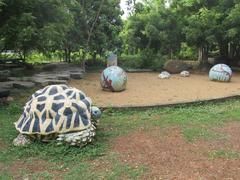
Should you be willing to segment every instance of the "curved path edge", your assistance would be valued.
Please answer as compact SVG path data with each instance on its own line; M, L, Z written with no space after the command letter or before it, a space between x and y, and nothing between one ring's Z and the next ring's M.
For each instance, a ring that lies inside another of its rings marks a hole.
M159 103L148 105L131 105L113 106L98 106L99 108L103 110L112 109L116 110L121 109L146 109L150 108L165 107L176 107L188 105L194 105L206 103L211 102L223 102L228 100L239 99L240 99L240 94L232 94L227 96L215 98L203 99L196 100L190 101L180 101L168 103Z

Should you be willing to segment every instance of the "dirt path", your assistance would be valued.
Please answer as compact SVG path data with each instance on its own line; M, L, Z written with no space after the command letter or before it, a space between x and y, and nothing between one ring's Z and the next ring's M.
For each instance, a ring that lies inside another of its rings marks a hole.
M240 175L240 160L237 158L232 158L222 157L210 158L209 153L223 149L226 150L239 152L240 150L238 137L239 133L240 124L233 123L228 125L219 131L227 133L228 139L224 139L207 141L200 140L194 143L188 142L182 137L180 128L177 127L165 129L156 129L149 132L136 132L127 136L117 138L114 144L113 151L114 151L120 154L121 159L124 163L128 163L134 166L145 165L148 169L148 173L144 174L143 179L239 179Z
M115 106L138 105L150 105L170 103L186 101L200 100L205 99L214 98L218 98L235 94L240 94L240 74L234 74L231 83L225 83L213 82L209 80L207 74L204 75L194 74L187 78L181 77L178 75L174 75L169 79L158 79L158 73L128 73L128 82L126 91L118 93L114 93L108 92L102 90L99 82L100 74L98 73L90 73L82 80L71 80L70 85L78 88L84 91L88 96L92 98L94 103L99 106Z

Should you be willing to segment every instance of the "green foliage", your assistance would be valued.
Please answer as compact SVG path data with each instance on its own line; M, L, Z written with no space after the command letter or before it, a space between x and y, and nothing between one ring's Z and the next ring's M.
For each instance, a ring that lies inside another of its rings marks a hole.
M178 55L177 55L180 59L189 60L193 60L197 59L197 49L191 46L189 46L185 43L182 43L181 45L181 49Z
M120 66L127 68L141 68L142 66L142 62L143 64L141 56L139 54L135 55L130 55L122 54L121 57L118 58L118 62Z

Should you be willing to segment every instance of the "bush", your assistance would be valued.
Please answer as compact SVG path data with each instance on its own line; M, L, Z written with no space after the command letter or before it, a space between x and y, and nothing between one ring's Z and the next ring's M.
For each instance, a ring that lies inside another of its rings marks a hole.
M152 51L152 50L147 49L145 50L144 50L140 53L139 54L131 55L122 54L121 57L118 58L118 62L119 66L121 66L125 68L134 68L138 69L143 68L150 68L155 70L160 69L162 68L167 58L168 57L161 55L163 54L157 53L157 54Z
M181 49L178 55L179 60L180 59L189 60L193 60L198 58L198 53L197 48L191 47L186 44L187 43L182 43L181 45Z
M139 55L141 54L131 55L122 54L118 59L118 65L123 67L126 68L140 68L142 67L142 63L143 63L141 56Z

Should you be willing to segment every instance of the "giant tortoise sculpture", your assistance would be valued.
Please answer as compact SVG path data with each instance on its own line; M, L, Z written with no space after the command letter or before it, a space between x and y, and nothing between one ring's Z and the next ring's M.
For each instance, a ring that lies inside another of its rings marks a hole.
M92 141L95 134L97 119L101 116L101 111L96 107L92 106L92 102L90 98L86 96L83 92L75 88L70 87L66 85L51 85L37 91L33 94L25 105L23 113L17 122L15 122L15 127L20 134L15 138L13 142L15 146L19 146L24 145L29 143L33 140L39 140L45 142L53 141L55 140L60 144L68 144L73 146L77 146L81 147Z

